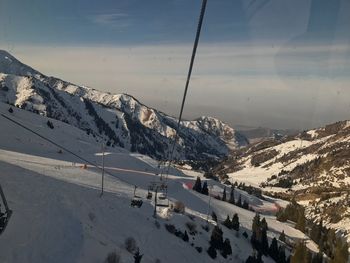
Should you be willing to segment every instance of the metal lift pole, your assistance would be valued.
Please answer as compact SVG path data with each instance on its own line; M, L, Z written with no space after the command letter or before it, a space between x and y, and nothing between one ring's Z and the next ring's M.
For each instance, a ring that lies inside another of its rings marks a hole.
M157 206L157 197L158 187L156 187L155 191L155 195L154 204L155 202L154 206L154 210L153 217L156 218L157 214L157 210L156 212Z
M209 188L209 199L208 203L207 218L207 224L209 224L209 215L210 211L211 199L211 189L212 187L211 186L207 188Z
M1 214L1 218L0 235L1 235L6 228L10 218L12 214L12 210L9 209L6 198L3 192L1 185L0 186L0 193L2 201L5 207L5 213L2 213L0 210Z
M101 190L101 196L103 195L104 191L104 156L105 154L104 149L104 147L105 149L104 144L102 144L102 175Z
M136 197L136 190L137 186L135 184L134 189L134 197Z
M9 208L7 202L7 201L3 192L1 185L0 186L0 194L2 199L7 213L12 212Z

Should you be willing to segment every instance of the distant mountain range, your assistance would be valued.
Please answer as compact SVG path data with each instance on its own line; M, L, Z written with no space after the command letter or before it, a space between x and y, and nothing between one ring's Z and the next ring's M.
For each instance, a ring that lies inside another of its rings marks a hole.
M131 95L123 94L114 95L98 91L94 89L73 84L54 77L49 77L22 63L6 51L0 51L0 101L4 102L29 111L70 124L83 130L95 137L97 141L103 142L111 146L119 146L134 152L145 154L157 159L163 159L167 157L174 139L177 119L155 109L146 106ZM182 121L179 133L179 139L175 148L175 159L197 160L219 159L228 155L231 150L248 145L248 140L245 136L219 120L211 117L204 116L192 121Z
M271 138L280 138L284 136L293 135L297 134L299 132L298 130L288 129L274 129L263 127L252 127L240 125L235 125L234 128L236 130L242 134L252 143L259 142L266 139Z

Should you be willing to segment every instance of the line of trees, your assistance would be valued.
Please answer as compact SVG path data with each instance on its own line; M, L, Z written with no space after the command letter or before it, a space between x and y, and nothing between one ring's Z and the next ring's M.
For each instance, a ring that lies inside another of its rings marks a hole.
M256 214L253 219L252 225L252 229L251 242L253 248L258 252L257 256L249 256L246 261L251 263L262 262L262 255L269 256L273 259L278 263L286 263L290 261L286 258L285 249L284 245L278 245L278 242L276 238L273 238L270 245L269 244L267 235L268 225L265 218L260 219L260 215ZM285 240L285 235L283 231L278 240Z
M232 220L231 220L228 214L227 217L223 223L223 225L230 229L232 229L238 231L239 231L239 218L237 213L235 213L232 218Z
M248 210L250 209L248 201L245 198L242 202L242 198L240 194L239 197L236 202L235 197L235 187L233 184L231 187L230 193L228 198L227 194L226 187L224 188L222 196L214 196L216 199L231 203L240 207ZM209 191L207 183L207 181L204 181L203 186L200 177L197 177L192 189L197 192L205 195L209 195Z
M209 190L208 188L207 181L204 181L203 185L202 187L202 183L200 177L197 177L197 178L194 185L193 186L193 190L205 195L209 195Z
M324 262L322 254L325 253L330 259L330 263L346 263L349 257L348 246L347 242L337 235L334 229L327 228L323 226L323 221L316 222L306 220L305 209L294 200L284 209L282 209L276 214L277 220L284 222L288 220L295 222L295 228L308 235L319 247L320 253L314 254L306 248L304 242L300 242L295 246L293 256L293 262L299 262L300 258L308 258L305 262L320 263Z
M210 245L207 251L208 255L212 258L215 259L217 255L217 251L215 250L219 250L221 254L224 258L227 258L227 256L232 254L232 250L230 242L231 241L227 238L223 239L223 233L222 229L218 226L215 226L212 231L211 237L210 240Z

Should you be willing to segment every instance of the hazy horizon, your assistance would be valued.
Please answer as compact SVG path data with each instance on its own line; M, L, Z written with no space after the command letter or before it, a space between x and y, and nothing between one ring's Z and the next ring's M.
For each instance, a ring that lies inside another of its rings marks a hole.
M317 127L340 120L349 119L350 105L350 29L350 2L345 0L279 1L275 0L255 1L209 1L183 117L190 119L203 115L216 117L234 126L239 125L285 129L304 129ZM73 83L112 93L127 93L133 95L143 103L177 117L184 88L201 1L170 0L166 1L154 0L144 3L137 1L59 1L48 4L43 0L28 3L7 0L0 2L0 48L8 51L24 63L47 75L54 76Z

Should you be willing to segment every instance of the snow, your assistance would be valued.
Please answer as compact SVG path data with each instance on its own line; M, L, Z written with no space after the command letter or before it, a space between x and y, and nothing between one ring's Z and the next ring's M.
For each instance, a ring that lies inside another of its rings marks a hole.
M346 129L350 127L350 121L349 120L347 121L346 122L344 126L343 129Z
M7 60L9 60L11 62L13 61L7 56L3 57Z
M256 167L251 164L251 156L246 157L243 164L244 168L238 171L228 174L232 181L240 182L257 187L264 182L273 175L277 175L282 169L287 170L291 170L297 166L306 162L314 159L319 156L315 154L306 154L302 156L298 155L297 158L293 159L288 163L275 162L277 159L290 152L301 149L306 148L314 143L309 141L303 140L292 140L272 147L268 148L268 150L275 150L279 153L275 157L265 162L260 164L260 166ZM257 152L257 153L261 153L267 150L264 149Z
M306 132L308 133L307 134L311 135L311 138L315 138L319 135L318 134L317 130L310 130Z
M37 71L28 66L25 65L20 62L10 54L4 50L0 50L0 72L2 72L8 74L12 74L20 76L38 76L38 78L41 74Z
M116 139L116 144L122 145L127 149L132 149L136 145L131 145L139 135L137 129L130 131L125 118L131 118L133 124L143 125L145 129L152 130L145 138L151 142L156 140L164 143L171 144L175 134L176 119L144 105L131 96L126 94L113 95L95 90L91 88L79 86L53 78L48 78L41 74L20 74L16 75L17 71L7 70L6 64L2 69L0 57L0 86L5 85L9 89L5 92L0 91L0 101L11 103L32 111L37 111L42 115L52 117L77 127L94 133L95 135L110 141ZM242 139L235 135L234 130L227 125L215 119L216 125L208 127L209 130L202 130L202 124L198 120L180 123L188 128L183 131L180 136L186 137L186 141L199 153L204 148L196 149L195 142L201 140L207 147L207 151L216 153L215 158L228 153L229 148L240 146ZM101 133L101 128L97 127L96 118L92 117L87 111L84 100L89 101L99 117L111 128L112 132L107 134ZM183 154L178 152L182 147L176 147L175 152L178 158ZM155 152L154 156L165 153L166 149L157 148L164 152ZM184 138L179 138L180 146ZM116 135L113 139L111 134ZM23 67L30 68L24 65Z
M349 148L349 137L348 132L342 131L335 133L316 139L320 131L325 130L325 128L308 131L313 140L309 141L301 140L294 140L282 143L276 146L271 147L243 156L238 162L242 169L238 171L228 174L230 180L250 184L257 187L273 175L277 175L282 169L286 171L291 171L298 165L306 163L320 157L327 157L328 154L332 154L332 149L340 149L340 144L343 150ZM321 201L321 196L310 195L310 200L305 200L298 202L306 208L306 216L310 219L323 219L323 222L328 222L326 227L330 227L343 234L350 242L350 220L349 222L350 209L346 207L348 203L346 195ZM274 187L265 187L264 190L270 192L286 192L291 194L296 193L308 193L308 189L312 187L317 187L321 185L326 185L334 187L335 192L346 188L350 183L350 179L348 175L349 162L343 162L339 168L336 164L328 168L323 166L321 170L314 169L313 180L296 179L297 184L290 189ZM339 222L335 224L329 224L330 218L321 211L325 203L339 202L341 211L341 217ZM274 149L279 155L261 164L258 168L251 165L251 159L253 155L261 153L266 153ZM277 162L278 158L282 157L285 154L289 154L290 158L284 162ZM345 121L342 130L349 128L349 121ZM281 203L276 200L275 202L282 207L286 206L286 203ZM299 149L304 149L310 147L301 153L299 153ZM315 200L318 204L315 208L314 204ZM276 179L270 182L273 183L278 181ZM268 207L268 203L262 207ZM310 244L310 247L315 245Z
M152 108L146 106L130 95L126 94L120 94L114 95L84 86L80 86L52 77L48 77L22 63L5 51L0 50L0 101L15 105L21 108L62 121L93 134L100 140L108 141L113 145L118 145L129 150L134 150L158 158L162 155L167 154L167 149L172 145L175 134L176 119ZM180 159L206 158L211 155L215 158L220 158L229 154L229 150L248 144L246 138L224 123L217 119L204 116L197 120L191 121L181 121L179 139L174 151L174 157ZM185 151L184 146L192 148L192 152ZM141 128L129 128L137 126ZM137 142L143 140L142 144Z
M311 145L312 143L312 142L305 140L293 140L286 142L270 148L273 149L278 150L279 154L277 158L282 156L287 153L294 150L299 149L305 148Z
M105 159L106 171L110 174L105 174L105 194L100 198L101 171L91 166L83 170L84 163L66 152L59 153L57 147L22 129L0 116L0 180L10 207L14 212L7 228L0 239L0 262L103 262L109 252L116 251L121 254L123 262L133 262L132 256L125 248L123 244L126 237L134 237L144 256L142 262L154 262L158 258L163 262L179 262L179 255L182 262L213 262L206 253L210 233L206 233L200 226L206 224L209 197L184 188L183 185L194 182L199 173L191 170L180 171L172 168L168 180L170 202L181 201L186 205L186 215L180 215L158 207L160 228L156 227L153 215L153 201L145 198L149 183L160 179L154 174L158 171L157 162L146 156L130 153L124 149L107 147ZM7 113L8 105L0 103L0 113L7 115L77 153L97 165L101 165L101 145L96 143L93 137L72 126L53 120L54 129L49 129L46 124L47 118L15 108L13 114ZM217 213L219 220L225 219L227 215L238 213L241 224L241 229L238 238L234 232L223 227L224 236L230 239L234 255L232 257L234 262L243 261L253 252L249 240L242 237L243 230L249 233L255 213L216 199L211 198L211 209ZM187 243L165 231L164 224L169 222L184 232L186 223L190 221L188 214L193 216L199 232L192 241L195 245L203 247L203 252L199 253ZM277 221L274 216L265 214L269 227L268 237L278 236L283 229L288 237L295 239L308 239L305 235L291 226ZM272 207L277 200L269 199L264 201L239 190L235 190L236 198L240 195L256 207L267 208ZM144 202L140 209L130 207L134 184L138 186L137 195L141 196ZM208 184L220 192L225 185L208 179ZM308 247L317 252L316 244L308 241ZM219 255L216 262L226 262ZM263 262L273 262L268 257ZM211 229L215 222L210 222Z

